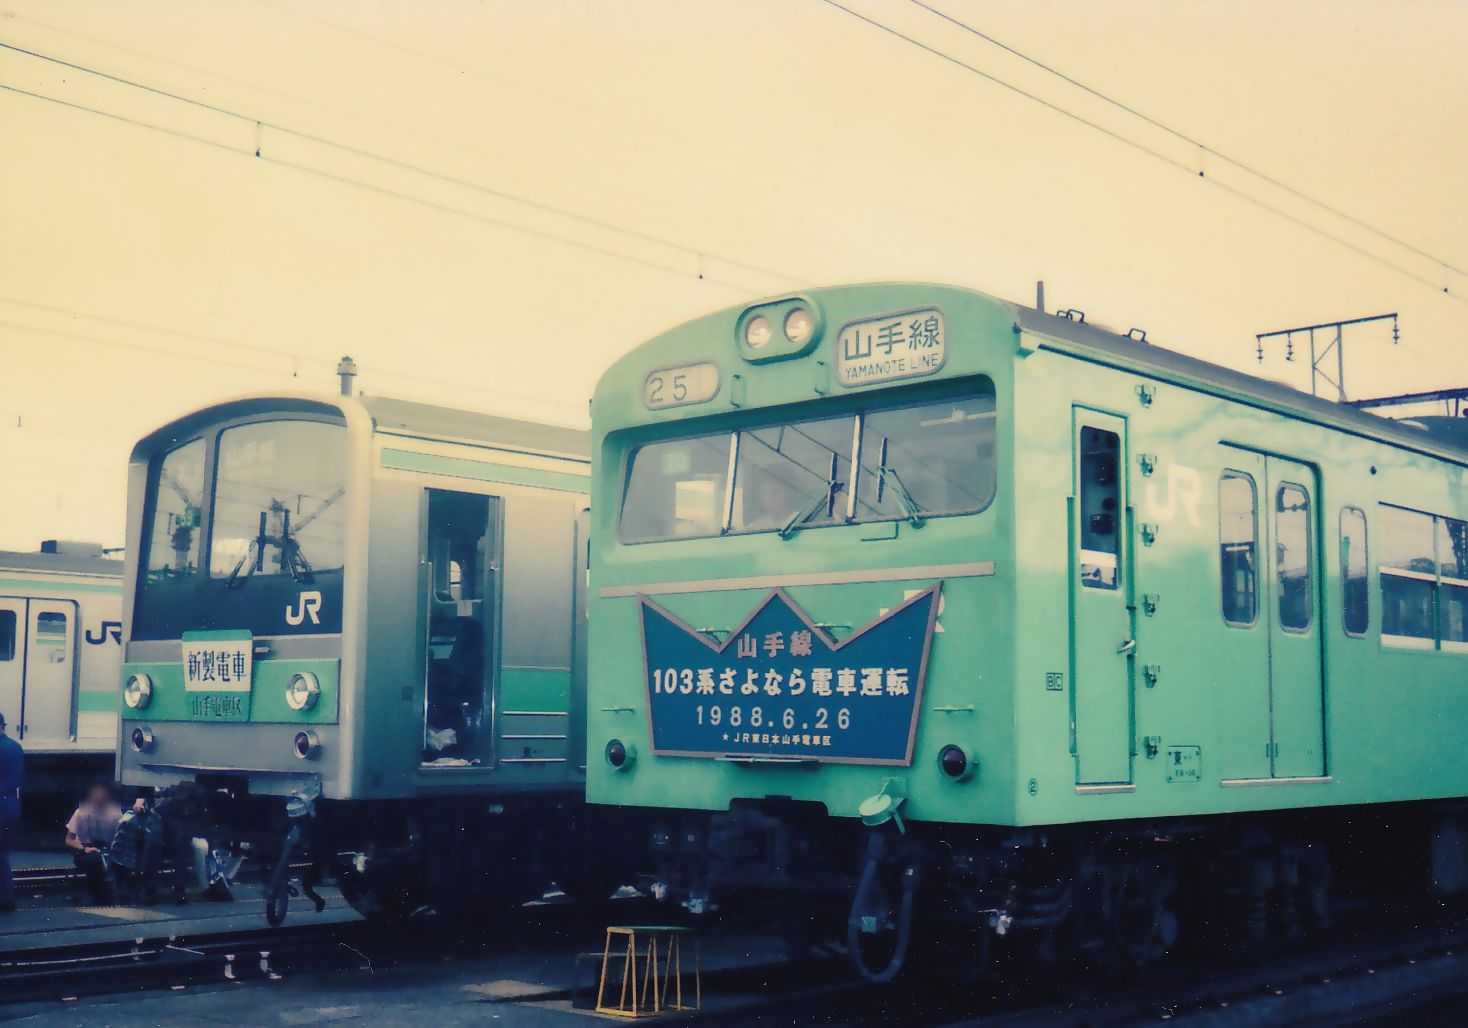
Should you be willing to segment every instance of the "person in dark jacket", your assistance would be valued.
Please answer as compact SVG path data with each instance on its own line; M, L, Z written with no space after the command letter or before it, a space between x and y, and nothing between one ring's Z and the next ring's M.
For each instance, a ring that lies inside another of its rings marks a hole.
M22 747L6 734L6 722L4 714L0 712L0 913L14 912L16 908L14 886L10 864L10 838L13 827L18 820L20 807L19 794L24 778L24 757Z

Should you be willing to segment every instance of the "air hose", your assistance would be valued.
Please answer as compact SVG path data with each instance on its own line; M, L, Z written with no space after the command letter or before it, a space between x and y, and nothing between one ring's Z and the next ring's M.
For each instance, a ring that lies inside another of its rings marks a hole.
M879 970L873 970L866 962L861 950L862 914L873 890L885 847L885 836L873 830L869 837L866 862L854 898L848 921L847 939L848 953L854 967L864 980L877 984L884 984L893 980L901 971L906 958L911 938L912 917L920 870L914 865L905 866L902 873L902 891L896 925L896 942L894 951L886 966Z

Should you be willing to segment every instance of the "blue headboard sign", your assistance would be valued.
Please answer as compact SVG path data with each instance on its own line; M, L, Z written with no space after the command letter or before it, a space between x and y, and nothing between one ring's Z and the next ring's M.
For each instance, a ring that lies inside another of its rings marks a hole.
M666 756L781 758L829 762L910 765L923 687L943 583L937 582L838 642L818 625L780 589L769 592L740 626L720 642L695 629L644 595L640 601L653 753Z

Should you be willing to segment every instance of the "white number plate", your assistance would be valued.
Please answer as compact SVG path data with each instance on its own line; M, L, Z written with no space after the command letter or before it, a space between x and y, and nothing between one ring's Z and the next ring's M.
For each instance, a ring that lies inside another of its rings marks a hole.
M707 402L716 396L720 388L719 372L715 363L703 362L653 372L646 377L644 388L644 404L648 409L655 410Z
M249 692L251 687L253 640L250 632L201 632L197 633L185 633L182 643L182 656L186 691L237 692Z
M940 370L946 360L946 328L943 314L935 308L926 308L847 324L836 339L836 364L838 380L842 386L850 387L932 374Z

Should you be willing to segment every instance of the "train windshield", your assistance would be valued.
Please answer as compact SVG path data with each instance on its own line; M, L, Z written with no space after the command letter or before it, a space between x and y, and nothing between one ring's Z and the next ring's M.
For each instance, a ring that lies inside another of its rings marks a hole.
M307 422L262 422L231 428L221 433L218 442L209 567L211 578L224 580L226 587L240 587L243 577L288 575L300 583L310 582L318 571L340 570L344 562L344 498L343 433L334 424Z
M140 579L132 635L140 639L178 638L183 631L234 627L265 635L339 631L346 515L346 432L339 422L275 419L238 424L168 452L156 462L150 480Z
M990 390L956 398L648 443L632 451L621 513L621 539L629 543L756 532L776 532L788 537L797 531L827 525L969 514L985 509L993 497L996 481L994 392Z

